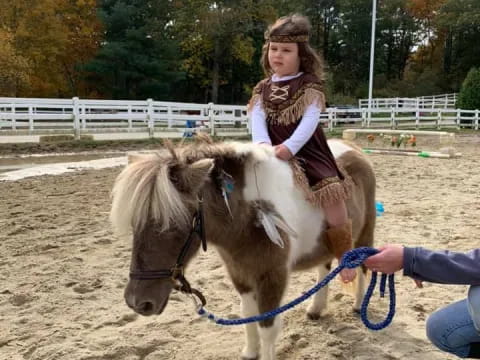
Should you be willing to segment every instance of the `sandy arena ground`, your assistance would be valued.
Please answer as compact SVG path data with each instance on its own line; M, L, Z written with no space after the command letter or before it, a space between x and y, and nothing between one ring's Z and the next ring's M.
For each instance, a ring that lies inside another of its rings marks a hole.
M157 317L140 317L127 308L123 299L123 290L127 280L130 250L130 243L113 238L108 220L109 194L115 177L121 170L117 168L82 171L54 176L42 176L0 183L0 359L137 360L171 359L180 360L218 360L237 359L243 345L243 331L241 327L222 327L197 319L190 300L178 294L173 295L164 313ZM376 245L399 242L412 246L421 246L465 251L480 246L480 136L458 138L457 150L463 153L463 157L456 159L441 159L379 155L370 155L378 177L377 200L384 202L385 215L377 220ZM319 321L313 322L305 318L305 303L284 314L284 329L277 346L279 360L382 359L455 359L434 349L426 339L424 331L425 320L431 311L465 296L467 287L426 284L424 289L416 289L412 280L398 274L396 278L397 312L392 325L381 332L368 331L351 309L352 297L341 292L338 280L331 286L329 312ZM211 247L208 252L199 254L187 274L192 283L203 292L208 301L208 309L220 316L239 315L239 301L215 251ZM293 299L315 284L315 270L294 274L285 301ZM375 293L370 308L372 320L379 321L388 311L388 299L381 299Z

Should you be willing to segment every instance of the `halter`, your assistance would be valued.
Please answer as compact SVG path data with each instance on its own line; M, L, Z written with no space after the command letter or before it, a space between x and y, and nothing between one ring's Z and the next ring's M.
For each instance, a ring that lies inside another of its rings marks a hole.
M192 222L192 227L188 236L178 256L175 264L171 269L151 270L138 270L130 272L130 279L139 280L149 280L170 278L174 283L178 281L182 285L175 285L175 289L190 295L196 295L205 306L206 300L201 292L191 287L190 284L184 276L184 259L192 243L194 234L197 234L200 238L203 250L207 251L207 245L205 235L204 223L203 206L202 208L203 199L199 198L199 208L195 213Z

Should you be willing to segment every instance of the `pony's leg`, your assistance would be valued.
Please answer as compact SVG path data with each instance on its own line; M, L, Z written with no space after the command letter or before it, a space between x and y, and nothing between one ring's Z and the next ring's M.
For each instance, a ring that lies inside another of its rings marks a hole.
M374 242L374 230L375 226L376 212L374 198L374 188L372 191L372 197L369 202L370 206L367 207L366 216L367 220L362 230L360 235L355 243L355 247L372 247ZM362 303L366 290L366 280L367 268L363 265L357 268L357 278L354 284L356 286L355 293L355 302L353 308L354 312L360 312Z
M280 315L277 315L273 320L269 327L263 327L261 324L259 330L260 337L262 341L261 353L260 360L275 360L275 346L276 340L281 331L282 325L282 319Z
M312 320L318 320L323 312L327 307L328 291L328 285L321 289L314 295L312 301L309 306L307 310L307 317ZM317 282L321 281L327 276L331 269L331 263L326 263L328 264L323 264L318 267L318 275Z
M258 359L259 350L260 346L260 340L258 332L258 327L257 323L250 323L245 325L245 337L246 341L241 356L242 360L251 360ZM258 315L259 312L257 302L255 296L253 292L247 292L241 294L241 299L242 313L244 317L248 317Z
M258 297L257 301L260 314L269 311L270 311L279 307L287 282L287 273L286 269L277 269L272 272L261 277L257 285L258 293ZM261 360L275 360L275 346L276 340L281 331L282 323L281 317L279 315L259 322L259 333L261 341Z
M361 309L362 302L365 294L366 288L366 277L367 269L363 264L361 267L357 268L357 273L355 297L355 302L353 308L354 311L359 313Z

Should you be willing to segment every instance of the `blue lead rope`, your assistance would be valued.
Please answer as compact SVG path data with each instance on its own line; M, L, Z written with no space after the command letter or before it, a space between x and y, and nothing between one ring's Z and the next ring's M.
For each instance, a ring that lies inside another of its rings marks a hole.
M286 311L294 307L309 298L330 282L342 269L347 268L353 269L359 266L370 256L376 254L378 250L366 247L360 247L352 250L344 254L338 267L336 268L320 282L298 298L276 309L258 315L245 318L233 319L229 319L219 318L205 309L201 306L198 307L197 312L200 316L205 317L219 325L239 325L266 320ZM373 271L370 284L363 300L360 313L362 321L366 327L372 330L380 330L385 328L392 322L395 312L395 299L394 274L388 275L382 273L380 284L380 297L384 297L387 279L389 283L390 304L388 313L385 319L378 323L373 323L368 320L367 312L369 303L377 282L377 273Z

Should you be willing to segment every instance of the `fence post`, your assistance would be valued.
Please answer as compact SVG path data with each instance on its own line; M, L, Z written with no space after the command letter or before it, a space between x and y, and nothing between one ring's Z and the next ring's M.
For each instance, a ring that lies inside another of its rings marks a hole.
M149 138L153 138L154 136L154 114L153 103L153 99L149 98L148 100L147 98L147 120L148 126Z
M211 102L209 103L208 104L208 115L210 127L210 135L213 136L215 135L215 126L214 115L214 111L213 106L215 105Z
M397 127L395 116L395 112L393 107L391 107L390 115L391 127L392 129L396 129Z
M460 129L461 114L461 110L459 109L457 109L456 117L457 129Z
M34 126L33 111L31 104L28 108L29 120L29 131L33 131L34 130Z
M333 130L333 126L334 110L333 108L328 108L327 111L327 127L329 132Z
M441 128L442 116L442 112L439 110L437 114L437 129L440 129Z
M168 105L167 108L167 120L168 126L167 124L168 129L172 128L173 122L172 113L172 109L170 105Z
M479 111L477 108L475 111L475 130L479 130Z
M12 130L16 130L16 114L15 112L16 108L15 103L12 103L11 106L12 122Z
M33 112L32 107L30 104L28 107L28 127L30 131L33 131Z
M79 103L79 99L78 97L74 97L72 98L73 104L73 124L74 136L75 140L79 140L80 138L80 127L79 110L79 106L78 101Z
M415 127L418 131L419 128L420 122L420 112L417 106L417 109L415 113Z
M86 115L86 105L83 103L80 107L81 111L80 112L80 118L82 126L83 131L84 130L87 128Z
M128 120L128 128L130 132L132 129L132 108L131 104L129 104L127 110L128 108L128 114L127 118L128 116L127 122Z

